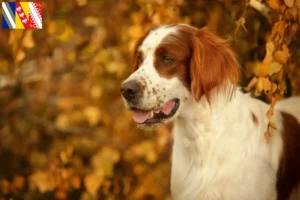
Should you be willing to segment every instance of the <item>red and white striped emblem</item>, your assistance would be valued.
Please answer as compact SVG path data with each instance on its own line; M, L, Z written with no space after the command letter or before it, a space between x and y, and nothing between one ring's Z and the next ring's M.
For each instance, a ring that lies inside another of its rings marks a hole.
M32 26L32 28L42 29L42 3L40 2L29 2L29 17L30 23Z

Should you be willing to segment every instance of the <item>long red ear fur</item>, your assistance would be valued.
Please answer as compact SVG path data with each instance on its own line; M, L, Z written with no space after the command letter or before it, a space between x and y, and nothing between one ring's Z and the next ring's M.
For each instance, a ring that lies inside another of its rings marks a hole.
M219 89L220 86L227 81L230 81L235 87L238 83L239 71L238 65L234 54L227 45L225 41L220 38L212 33L206 28L202 28L195 33L192 37L192 54L190 63L191 83L191 91L193 96L198 102L204 94L210 104L211 92L213 88ZM231 96L233 91L234 87L231 90Z

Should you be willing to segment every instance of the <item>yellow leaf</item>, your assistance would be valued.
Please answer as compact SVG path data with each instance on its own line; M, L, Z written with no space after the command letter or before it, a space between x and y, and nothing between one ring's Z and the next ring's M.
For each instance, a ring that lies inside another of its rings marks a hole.
M64 129L68 127L69 125L69 119L67 115L65 114L62 114L58 115L58 116L55 121L56 126L61 129Z
M256 96L260 95L264 88L263 87L263 80L260 76L260 78L258 78L256 86L255 95Z
M48 172L41 171L37 171L29 177L29 184L30 190L35 190L33 189L38 188L41 193L52 191L57 187L58 183L58 182L57 178Z
M157 155L155 151L149 151L151 152L147 152L146 157L146 161L149 163L155 163L157 160Z
M277 130L277 128L275 124L273 123L275 122L270 121L269 124L269 128L274 129L272 130ZM273 134L273 131L270 131L271 134Z
M289 8L293 7L295 0L284 0L285 4L289 7L291 7Z
M9 43L11 45L15 43L18 43L21 38L23 34L23 31L25 30L13 30L15 31L10 31L9 36L8 44Z
M87 26L93 27L98 26L100 22L99 18L92 16L88 16L83 19L83 23Z
M120 159L120 153L116 150L110 147L103 147L92 159L92 164L94 168L102 171L104 177L112 177L114 173L114 164L116 164Z
M256 84L257 82L257 78L255 77L253 77L245 89L245 91L249 92Z
M249 77L254 75L257 76L261 76L261 64L263 64L259 61L254 61L252 62L247 62L246 65L246 77Z
M243 28L247 33L247 30L245 26L245 22L246 22L244 17L242 17L234 23L236 23L235 35L236 34L239 28L242 27L243 27Z
M161 24L161 16L158 12L156 13L152 16L152 23L155 25Z
M279 1L277 0L268 0L268 3L270 7L271 8L275 10L278 10L280 5Z
M274 113L273 108L274 107L270 107L270 108L267 112L267 117L269 121L271 120Z
M300 0L296 0L295 5L296 5L299 10L300 8ZM300 17L299 18L300 20Z
M273 59L273 56L272 55L275 47L273 42L268 42L266 45L266 55L261 65L261 76L267 76L269 74L270 66L271 63Z
M288 19L295 20L297 20L298 12L298 10L296 6L293 7L288 9L287 9L285 17Z
M121 76L124 72L125 71L127 66L126 67L125 63L116 61L112 61L108 63L107 64L105 67L105 68L109 73L114 74L118 76Z
M71 180L71 184L73 188L78 189L80 189L81 185L81 180L80 176L76 175L74 176L72 176Z
M85 6L87 4L87 0L77 0L78 7L79 6Z
M284 94L286 90L286 85L284 81L283 81L279 84L280 94L283 95L284 95Z
M96 196L97 192L101 185L104 179L102 175L100 174L93 174L95 173L88 175L84 177L84 184L87 190L91 195Z
M0 60L0 73L8 73L9 71L9 64L7 60Z
M261 65L261 76L267 76L269 74L271 62L272 61L272 57L268 57L268 58L264 60L264 61Z
M280 63L281 64L286 64L287 60L288 60L290 55L287 53L283 51L276 51L274 54L274 60Z
M58 35L57 34L57 39L61 40L61 41L65 42L69 40L70 40L70 39L74 33L74 32L71 26L69 25L64 25L64 28L62 33Z
M94 106L89 106L85 108L83 112L85 116L87 119L87 120L91 126L97 125L100 119L101 114L99 108Z
M273 42L267 42L266 45L266 57L271 56L272 56L273 52L275 47Z
M276 29L277 27L277 33L278 33L280 37L284 37L285 33L285 31L288 26L287 22L283 21L278 22L276 23L277 25Z
M48 34L53 35L55 34L57 27L56 29L56 25L55 21L49 21L48 23L47 30Z
M97 86L92 86L90 93L91 97L96 100L100 99L103 93L102 88L101 88Z
M3 194L7 195L10 191L10 186L11 188L10 183L10 182L5 179L1 178L0 181L1 190L2 194Z
M269 74L270 76L274 74L279 72L282 68L282 64L279 63L274 61L274 62L271 63L269 69Z
M22 61L25 57L26 55L24 51L19 51L18 54L17 54L15 59L16 63L18 63Z
M65 152L63 151L64 152L60 152L60 158L63 164L64 163L65 164L69 162L69 158Z
M147 170L144 165L138 164L134 166L133 171L136 175L140 175L144 173L146 170L147 172Z
M267 95L271 90L271 87L272 85L269 79L267 78L262 78L264 91Z
M276 93L277 88L277 84L273 83L272 84L272 90L271 88L272 91L272 95L275 91Z
M22 176L15 176L12 182L13 187L19 190L20 189L22 189L25 185L25 178Z
M32 35L32 30L27 30L25 33L25 35L23 41L23 45L24 47L29 49L30 48L34 47L35 45Z
M136 25L129 27L127 31L129 37L136 39L140 38L142 36L143 32L142 27L139 25Z

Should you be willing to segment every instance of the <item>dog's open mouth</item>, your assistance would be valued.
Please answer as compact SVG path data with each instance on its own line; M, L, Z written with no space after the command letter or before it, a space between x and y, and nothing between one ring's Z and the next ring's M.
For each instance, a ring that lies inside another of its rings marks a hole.
M132 108L133 114L133 120L139 124L148 125L152 125L157 123L161 123L163 119L169 118L173 116L176 112L178 108L180 103L179 99L174 99L170 101L163 107L157 109L147 110L143 110L135 108Z

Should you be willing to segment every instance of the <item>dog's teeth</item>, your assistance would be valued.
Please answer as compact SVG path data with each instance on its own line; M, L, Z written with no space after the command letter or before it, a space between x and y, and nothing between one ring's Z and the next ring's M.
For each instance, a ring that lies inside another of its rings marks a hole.
M158 114L160 111L161 110L158 109L154 110L154 113Z
M149 119L150 119L154 117L154 113L153 110L152 110L148 118Z

